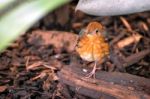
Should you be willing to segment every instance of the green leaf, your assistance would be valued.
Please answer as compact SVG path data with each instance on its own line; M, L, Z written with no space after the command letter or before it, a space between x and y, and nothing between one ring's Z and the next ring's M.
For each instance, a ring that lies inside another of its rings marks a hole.
M3 9L16 0L0 0L0 10Z
M0 18L0 52L4 50L10 43L11 42L19 36L20 34L25 33L26 30L30 28L33 24L50 11L54 10L54 9L63 4L68 2L70 0L26 0L26 3L25 1L21 4L13 9L7 13L6 13L1 17Z

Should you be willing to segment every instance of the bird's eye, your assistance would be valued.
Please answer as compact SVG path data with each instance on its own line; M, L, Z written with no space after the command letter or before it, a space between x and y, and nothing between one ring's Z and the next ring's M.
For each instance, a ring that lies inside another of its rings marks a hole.
M99 31L97 28L95 32L98 33Z

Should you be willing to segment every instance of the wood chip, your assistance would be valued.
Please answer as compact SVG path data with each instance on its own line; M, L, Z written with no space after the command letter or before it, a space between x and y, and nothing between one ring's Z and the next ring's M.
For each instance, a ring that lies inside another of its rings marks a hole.
M131 26L127 20L123 17L120 17L120 19L128 30L131 31L133 30Z
M7 88L7 86L3 85L5 86L0 86L0 92L4 92Z
M135 43L139 42L142 37L141 35L137 34L133 34L133 35L128 37L124 39L119 41L116 45L119 49L121 49L133 43Z

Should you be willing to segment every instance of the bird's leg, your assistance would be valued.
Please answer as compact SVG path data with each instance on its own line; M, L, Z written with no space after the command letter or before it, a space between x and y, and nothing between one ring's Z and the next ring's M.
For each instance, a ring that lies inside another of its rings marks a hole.
M94 66L92 70L88 75L87 73L86 78L89 78L93 76L95 79L95 75L96 69L99 69L95 66L97 66L97 63L96 60Z

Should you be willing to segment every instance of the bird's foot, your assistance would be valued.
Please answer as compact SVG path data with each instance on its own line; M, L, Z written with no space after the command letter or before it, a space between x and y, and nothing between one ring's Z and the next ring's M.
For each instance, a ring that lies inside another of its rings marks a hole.
M97 72L95 71L102 68L96 68L96 66L95 66L92 71L85 76L85 78L88 78L93 77L95 80L96 76L95 73Z
M85 78L89 78L93 76L94 80L95 78L95 71L92 70L92 71L85 76Z

